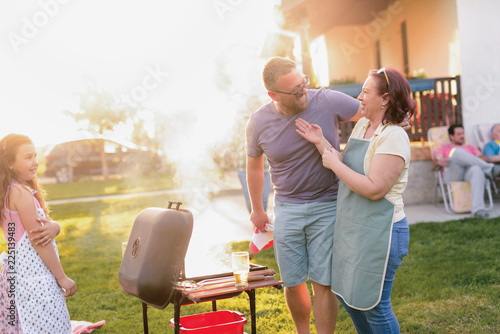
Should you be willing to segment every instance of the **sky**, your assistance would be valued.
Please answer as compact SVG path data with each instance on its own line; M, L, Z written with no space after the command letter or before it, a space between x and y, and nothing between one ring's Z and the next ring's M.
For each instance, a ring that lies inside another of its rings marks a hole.
M32 138L37 148L85 136L85 124L78 124L63 111L78 111L76 93L84 91L87 84L92 82L99 87L140 106L149 131L154 128L154 115L158 113L167 118L186 117L190 120L189 128L176 130L179 140L177 153L190 148L181 134L188 132L189 144L202 145L213 140L222 140L236 120L237 111L246 105L246 97L266 94L261 81L261 69L266 60L261 57L262 47L268 32L276 28L276 16L272 6L280 1L262 0L116 1L78 0L31 0L27 1L1 1L0 6L0 109L3 117L0 123L0 137L12 132L26 134ZM220 76L216 64L222 65L231 77L230 84L220 90ZM130 127L122 126L108 137L130 140Z
M210 145L226 140L234 127L241 120L241 110L246 109L248 97L259 96L263 103L268 99L261 80L262 68L266 60L261 55L268 32L276 30L275 0L190 0L186 1L158 0L131 1L127 0L22 0L24 1L0 1L0 138L12 132L30 136L40 154L51 145L69 140L89 137L84 124L78 124L65 111L78 112L77 93L84 91L89 83L118 96L139 107L147 129L152 132L158 117L170 124L169 133L162 133L168 160L177 162L176 180L181 188L202 187L187 199L198 223L209 222L210 204L204 191L218 186L205 173L210 162ZM106 137L125 142L130 140L131 127L121 126ZM222 77L220 69L227 75Z

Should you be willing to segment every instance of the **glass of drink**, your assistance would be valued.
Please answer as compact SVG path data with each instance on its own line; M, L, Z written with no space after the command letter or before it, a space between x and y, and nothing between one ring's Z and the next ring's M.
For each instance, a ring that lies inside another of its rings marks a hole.
M232 266L233 272L235 279L235 287L240 288L244 288L248 287L249 263L249 252L235 252L231 254L232 258Z

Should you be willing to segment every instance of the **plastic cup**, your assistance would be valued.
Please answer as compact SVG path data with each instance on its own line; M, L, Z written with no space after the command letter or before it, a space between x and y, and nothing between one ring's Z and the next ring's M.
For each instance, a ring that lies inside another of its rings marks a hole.
M240 288L244 288L248 287L249 263L249 252L235 252L231 254L232 260L232 267L233 273L235 280L235 287Z

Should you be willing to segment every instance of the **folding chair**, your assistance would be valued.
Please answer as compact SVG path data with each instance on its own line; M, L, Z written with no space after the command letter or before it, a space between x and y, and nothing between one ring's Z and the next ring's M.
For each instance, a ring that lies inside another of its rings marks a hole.
M485 147L488 142L492 140L491 135L491 130L493 126L493 124L476 124L473 128L473 132L476 140L478 144L478 148L483 152ZM491 180L492 186L494 190L495 194L498 194L498 189L496 183L497 177L496 181L495 179Z
M436 178L436 188L434 194L434 204L436 201L436 194L439 192L445 206L445 210L449 213L463 213L471 211L471 190L470 183L465 181L456 181L445 183L443 179L441 166L434 169L434 173ZM434 160L434 152L442 145L449 143L448 131L448 127L444 126L439 127L433 127L428 130L428 138L430 145L431 155ZM485 210L489 210L493 209L493 203L490 180L486 177L485 188L488 195L489 205Z
M473 132L476 140L478 144L478 147L483 153L485 145L492 140L491 135L491 131L493 124L476 124L473 128Z

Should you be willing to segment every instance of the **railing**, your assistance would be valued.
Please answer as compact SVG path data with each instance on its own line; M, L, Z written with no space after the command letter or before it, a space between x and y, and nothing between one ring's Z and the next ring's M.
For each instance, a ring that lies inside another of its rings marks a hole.
M411 141L424 141L427 137L427 130L432 127L437 126L448 126L455 123L461 123L462 117L460 87L460 76L455 77L448 77L428 79L419 79L409 80L412 96L417 103L417 110L412 119L412 125L411 129L407 131ZM352 84L346 85L329 86L330 89L341 91L356 98L362 90L362 84ZM356 122L339 122L340 143L346 143L346 142Z

